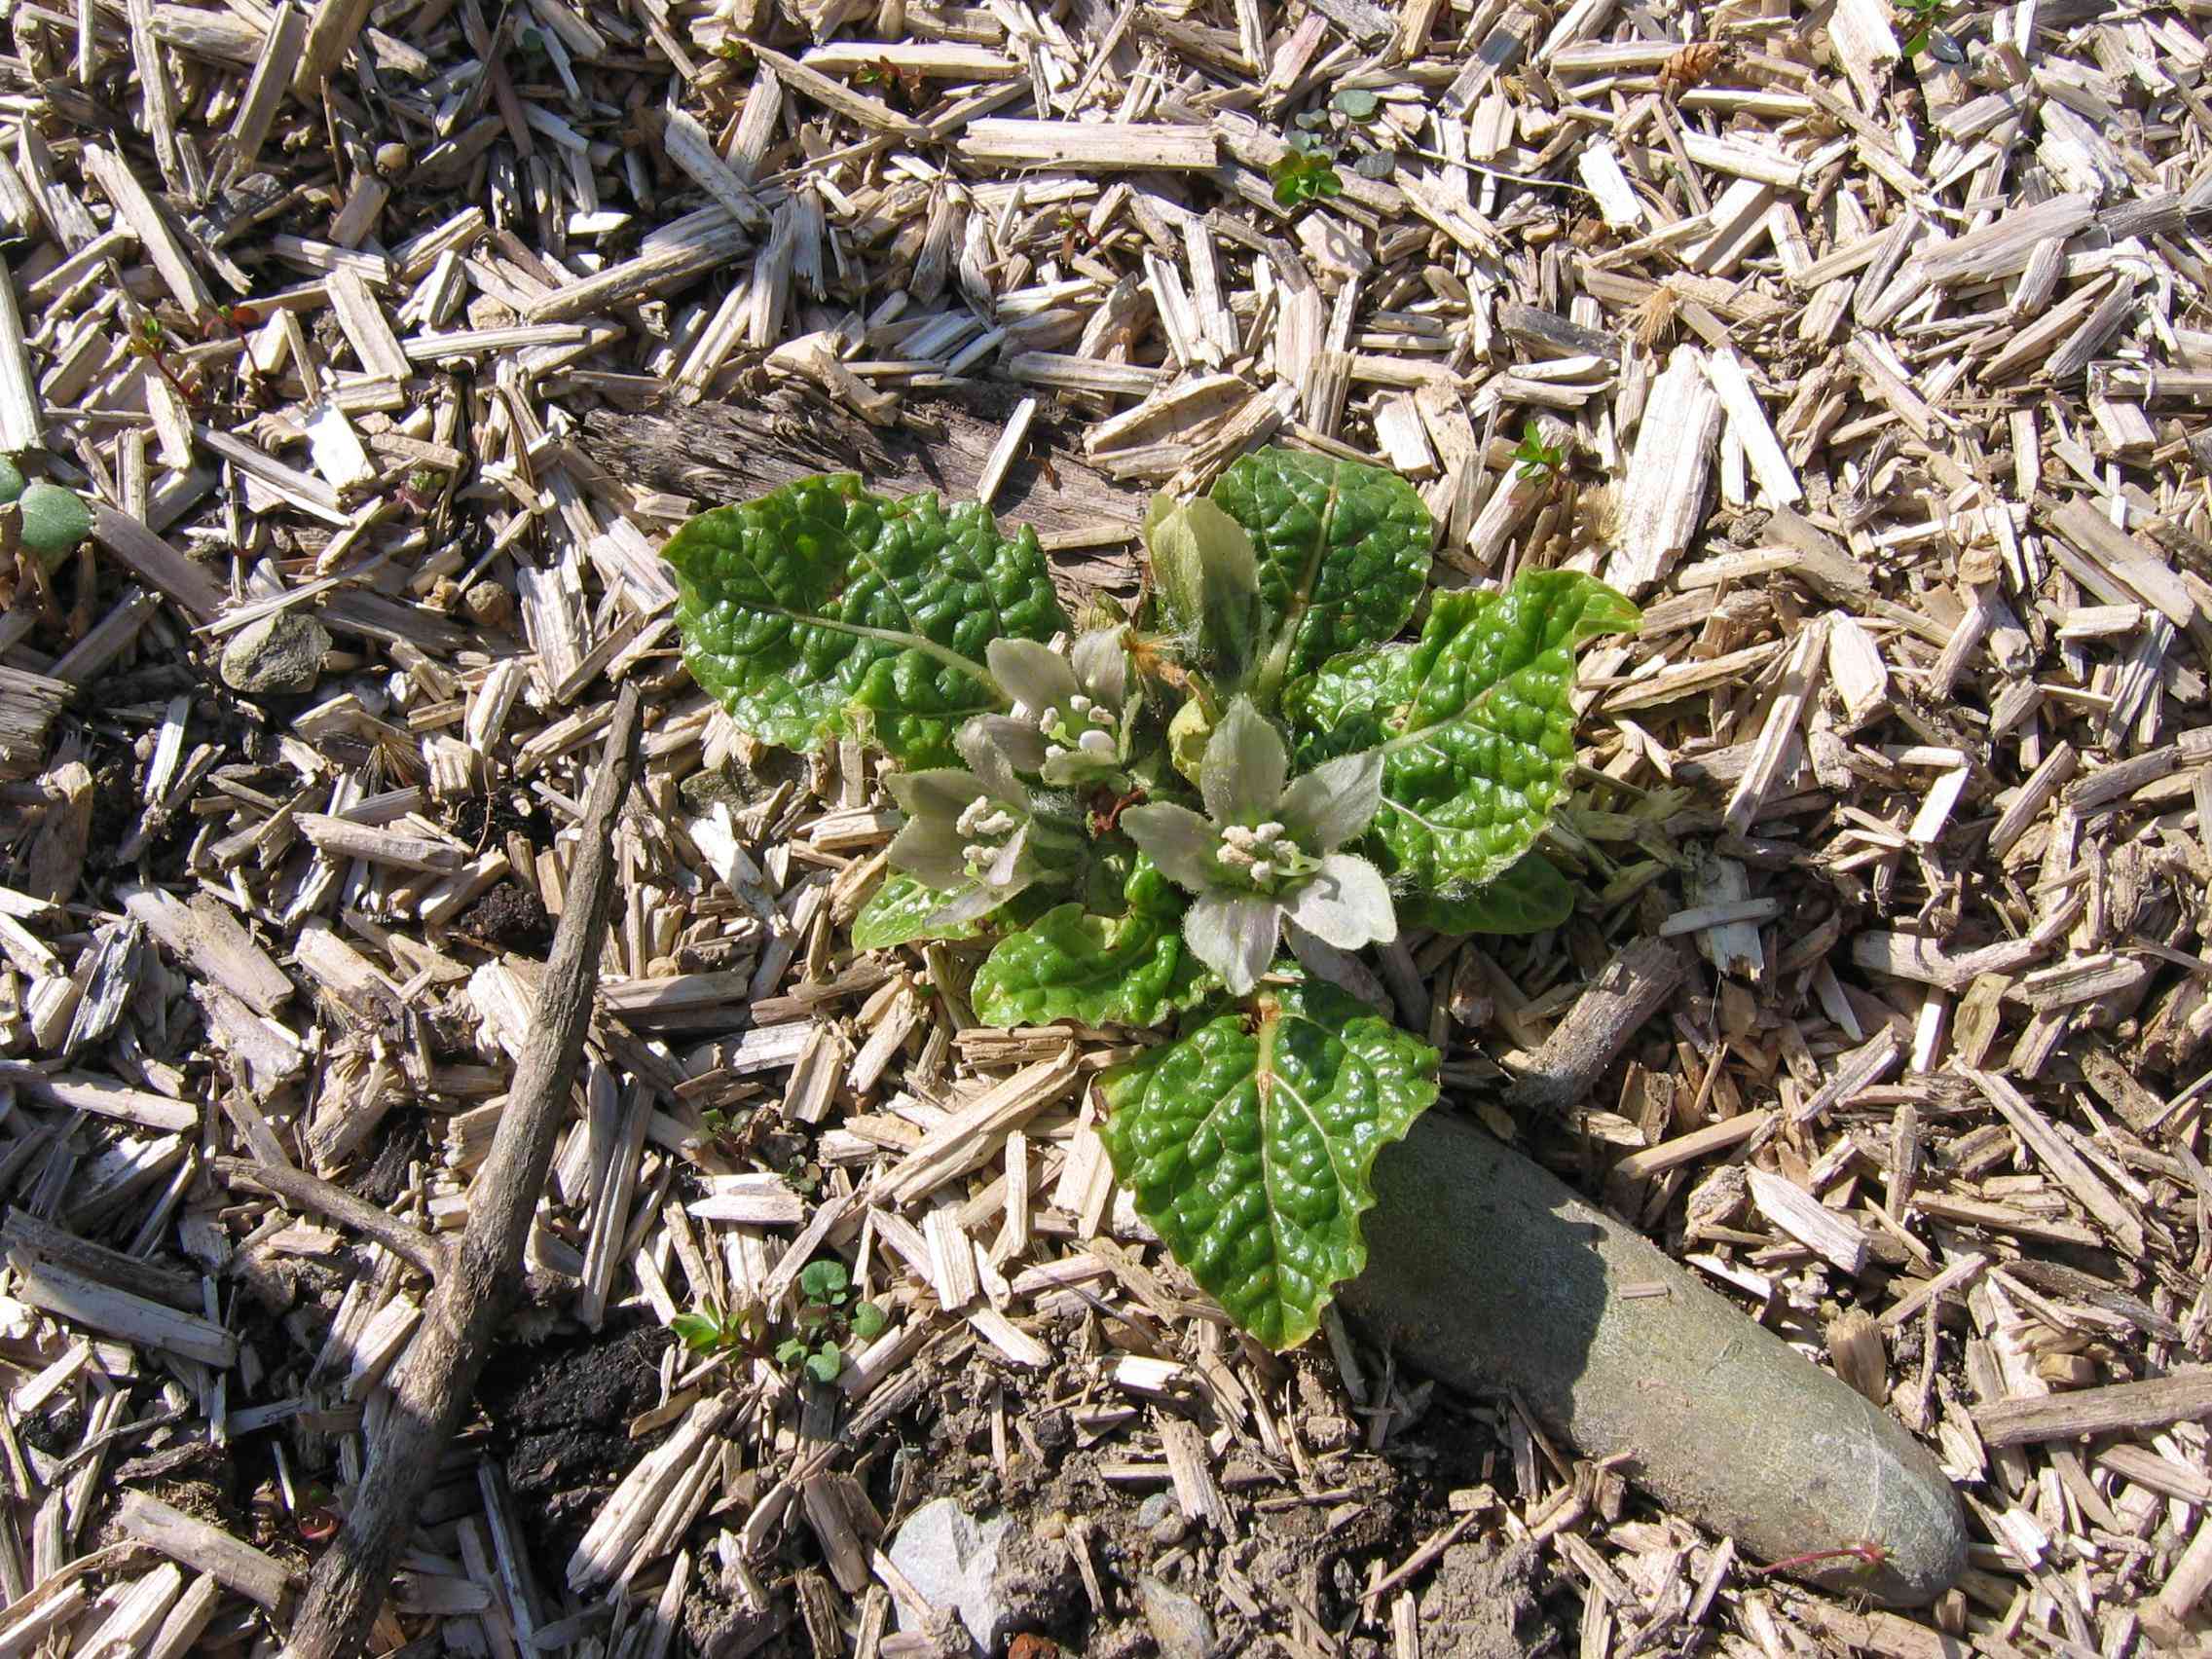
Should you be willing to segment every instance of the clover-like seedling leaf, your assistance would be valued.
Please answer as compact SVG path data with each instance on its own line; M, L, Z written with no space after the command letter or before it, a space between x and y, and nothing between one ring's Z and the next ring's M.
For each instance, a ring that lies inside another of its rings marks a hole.
M1529 852L1492 881L1481 886L1412 895L1401 902L1401 914L1410 924L1443 934L1526 935L1562 925L1572 914L1576 892L1566 876L1539 853Z
M26 487L26 479L20 468L13 459L0 456L0 504L15 501L22 495Z
M1033 531L1002 535L987 509L974 503L946 509L933 494L894 499L873 495L849 473L798 480L743 505L715 508L686 523L665 549L681 589L677 616L694 680L722 702L740 727L764 740L806 751L846 733L869 735L907 768L953 763L952 735L965 719L1005 706L983 664L987 644L998 638L1047 639L1067 624Z
M1191 951L1180 929L1186 902L1147 859L1140 859L1124 888L1128 910L1118 918L1090 914L1081 903L1057 905L1027 928L1001 940L976 975L970 998L977 1018L987 1025L1012 1026L1072 1019L1087 1024L1155 1025L1217 988L1217 981Z
M887 1327L888 1318L883 1309L872 1301L864 1300L856 1305L851 1315L851 1333L861 1341L871 1341Z
M1633 632L1641 619L1637 608L1613 590L1576 571L1524 571L1504 594L1459 590L1437 595L1417 645L1340 659L1292 688L1289 711L1306 762L1376 746L1383 753L1382 803L1363 847L1398 887L1419 893L1465 893L1494 881L1528 852L1563 796L1573 753L1574 713L1570 701L1576 646L1604 633Z
M1344 652L1388 640L1407 623L1430 570L1431 519L1419 495L1401 478L1379 467L1288 450L1271 449L1244 457L1228 469L1210 492L1213 501L1245 527L1257 549L1263 614L1261 656L1253 696L1264 711L1272 709L1283 685Z
M799 1273L797 1283L803 1298L818 1304L831 1303L850 1284L849 1273L842 1262L831 1259L824 1259L809 1263Z
M775 1351L775 1358L778 1364L786 1366L795 1365L805 1360L809 1352L808 1345L801 1339L790 1338L779 1344Z
M722 1341L722 1328L719 1321L711 1313L703 1311L679 1313L672 1319L670 1329L686 1347L695 1353L710 1353L720 1347Z
M43 568L50 571L58 567L90 535L94 518L89 504L75 492L45 480L35 480L26 485L18 500L22 545L40 559Z
M834 1382L843 1369L843 1358L839 1346L833 1342L827 1342L808 1355L805 1361L805 1368L816 1381L826 1384Z
M1260 995L1252 1010L1227 1013L1106 1075L1105 1089L1112 1111L1103 1131L1117 1177L1132 1191L1137 1208L1198 1283L1251 1335L1278 1350L1310 1337L1335 1285L1362 1270L1367 1256L1358 1219L1375 1202L1369 1176L1374 1158L1436 1099L1437 1051L1325 982L1308 981Z

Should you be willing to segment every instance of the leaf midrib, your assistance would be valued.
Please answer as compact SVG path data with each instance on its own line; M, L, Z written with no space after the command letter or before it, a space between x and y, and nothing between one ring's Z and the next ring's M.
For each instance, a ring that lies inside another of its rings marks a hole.
M920 651L975 679L991 698L997 685L985 667L920 634L882 629L796 610L769 600L757 601L734 599L727 602L799 624ZM913 615L904 596L866 546L842 524L823 524L848 551L848 565L857 561L870 570L911 623ZM725 544L750 571L760 594L773 595L777 584L746 546L743 533ZM986 707L1002 706L993 699Z
M1334 519L1342 497L1342 469L1334 468L1328 476L1325 498L1316 535L1300 580L1293 592L1282 623L1264 662L1260 689L1262 706L1270 709L1287 677L1290 658L1306 617L1310 613L1319 575L1332 545Z

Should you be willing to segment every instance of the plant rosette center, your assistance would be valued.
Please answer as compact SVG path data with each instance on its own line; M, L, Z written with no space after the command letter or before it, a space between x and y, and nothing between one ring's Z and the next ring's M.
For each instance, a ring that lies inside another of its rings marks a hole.
M1271 820L1249 828L1234 825L1223 828L1215 856L1218 863L1242 876L1256 893L1272 895L1318 872L1319 857L1310 856L1292 839L1283 824Z

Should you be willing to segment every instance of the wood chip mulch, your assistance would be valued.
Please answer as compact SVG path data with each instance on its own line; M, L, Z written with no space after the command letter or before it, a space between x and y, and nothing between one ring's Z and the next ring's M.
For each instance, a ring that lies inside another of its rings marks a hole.
M1260 1652L1451 1653L1419 1600L1447 1544L1531 1542L1579 1653L2128 1655L2190 1641L2212 1572L2208 887L2212 887L2212 141L2201 6L1970 5L1920 27L1881 4L1306 0L1300 4L594 0L132 0L62 10L24 0L0 73L0 447L98 502L95 553L15 591L0 620L0 1654L274 1652L306 1567L344 1513L510 1085L615 684L641 684L649 719L586 1064L535 1231L512 1357L649 1331L649 1401L559 1525L517 1496L490 1416L460 1444L376 1628L377 1652L911 1652L884 1530L928 1489L890 1455L940 1385L965 1393L997 1467L1053 1456L1028 1412L1050 1408L1129 1499L1169 1492L1188 1536L1148 1563ZM853 955L840 931L879 879L896 814L856 748L796 761L741 739L682 670L658 543L698 506L829 463L982 498L1040 525L1071 582L1126 592L1143 503L1270 441L1386 461L1428 496L1447 584L1573 564L1644 601L1644 632L1588 656L1579 793L1546 842L1588 891L1571 925L1527 940L1409 936L1376 958L1380 990L1445 1050L1447 1102L1543 1157L1925 1438L1959 1484L1976 1540L1966 1581L1927 1613L1885 1614L1796 1589L1554 1447L1505 1400L1458 1405L1496 1450L1423 1536L1345 1548L1342 1572L1254 1572L1239 1543L1293 1511L1350 1540L1373 1518L1346 1467L1420 1445L1446 1402L1339 1321L1318 1362L1259 1353L1197 1297L1111 1183L1092 1082L1128 1034L977 1029L961 948ZM800 1267L834 1252L892 1319L828 1388L761 1357L699 1358L659 1332L696 1306L789 1309ZM1512 1091L1613 962L1660 939L1698 968L1575 1099ZM1056 1531L1097 1630L1132 1619L1131 1566L1077 1515ZM1286 213L1269 172L1314 111L1343 193ZM1530 423L1561 467L1515 461Z

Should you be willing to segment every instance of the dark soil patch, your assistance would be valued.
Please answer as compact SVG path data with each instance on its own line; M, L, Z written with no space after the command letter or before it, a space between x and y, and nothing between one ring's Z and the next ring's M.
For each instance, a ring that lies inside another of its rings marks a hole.
M1095 1391L1096 1359L1074 1359L1040 1376L1004 1371L972 1346L955 1343L929 1359L930 1386L898 1424L899 1452L857 1470L887 1525L881 1548L918 1506L951 1496L976 1516L1003 1510L1017 1523L999 1580L1021 1628L1056 1642L1066 1655L1141 1657L1157 1650L1139 1606L1138 1579L1150 1574L1203 1605L1221 1655L1283 1651L1294 1639L1294 1602L1333 1634L1346 1630L1372 1573L1396 1566L1420 1542L1453 1523L1452 1493L1500 1479L1506 1461L1487 1415L1439 1395L1422 1420L1380 1454L1365 1450L1360 1419L1324 1362L1295 1357L1295 1427L1307 1449L1308 1478L1254 1449L1248 1430L1218 1468L1236 1517L1235 1537L1160 1520L1161 1503L1145 1514L1146 1500L1171 1488L1109 1479L1114 1465L1158 1450L1147 1418L1087 1441L1071 1403L1118 1404ZM1557 1651L1561 1626L1543 1603L1535 1553L1513 1556L1477 1534L1408 1586L1462 1626L1438 1652L1450 1659L1491 1659ZM783 1622L740 1631L710 1590L686 1610L692 1634L768 1656L810 1651L787 1592L778 1596ZM1068 1553L1068 1539L1081 1531L1108 1605L1094 1613ZM787 1531L782 1572L816 1564L806 1532ZM1173 1405L1210 1433L1220 1425L1199 1397ZM994 1393L1003 1390L1005 1460L993 1449ZM1372 1655L1382 1649L1358 1636L1344 1650Z
M503 881L493 887L458 919L455 931L485 945L524 955L540 956L550 948L554 923L537 895L514 883Z
M534 1561L554 1571L567 1562L587 1527L617 1483L662 1437L629 1438L627 1422L658 1402L657 1357L670 1339L655 1327L636 1326L527 1346L509 1344L498 1349L478 1384L477 1401L492 1428L491 1447L515 1496Z
M519 832L535 846L550 844L553 827L542 807L529 801L520 806L505 794L493 795L477 794L455 800L447 814L447 828L457 836L479 848L510 832Z

